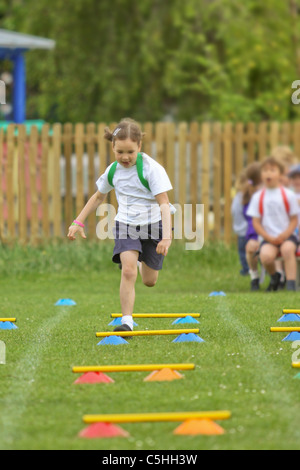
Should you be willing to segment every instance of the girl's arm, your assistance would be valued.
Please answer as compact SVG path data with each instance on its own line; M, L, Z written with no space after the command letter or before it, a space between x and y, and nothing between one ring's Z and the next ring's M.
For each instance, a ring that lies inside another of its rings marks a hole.
M298 215L295 215L290 217L290 223L288 228L281 234L279 236L283 241L287 240L295 231L298 225Z
M168 250L172 242L172 228L171 217L168 194L165 192L155 196L156 200L160 206L161 213L162 219L162 232L163 236L162 240L158 244L156 250L158 254L161 254L165 256L168 254Z
M260 218L253 217L252 219L253 227L256 233L263 238L266 242L271 243L273 243L274 237L270 236L264 229L262 226Z
M105 200L106 196L106 194L100 193L98 190L89 200L85 206L76 219L79 222L83 224L88 216L93 212L96 211L100 204ZM69 227L68 238L72 241L76 239L76 233L79 232L82 238L86 238L83 228L78 225L72 225Z

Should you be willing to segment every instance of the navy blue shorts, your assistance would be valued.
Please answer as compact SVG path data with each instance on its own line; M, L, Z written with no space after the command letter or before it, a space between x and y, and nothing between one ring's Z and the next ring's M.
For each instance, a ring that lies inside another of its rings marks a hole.
M297 251L299 243L299 242L296 236L295 235L291 235L287 240L284 241L290 241L294 243L295 245L295 250ZM260 247L261 247L266 244L270 244L270 243L264 240L261 243ZM280 248L280 246L275 246L278 248Z
M157 245L162 239L162 221L150 225L134 227L117 221L114 229L115 243L112 260L115 263L120 263L120 253L127 251L135 251L139 252L139 261L143 261L147 266L157 271L162 269L164 256L156 252Z

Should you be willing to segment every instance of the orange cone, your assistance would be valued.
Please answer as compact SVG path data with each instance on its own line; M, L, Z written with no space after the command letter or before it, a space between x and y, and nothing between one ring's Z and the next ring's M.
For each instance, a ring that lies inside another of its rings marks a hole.
M178 435L221 435L225 433L224 429L217 424L213 421L208 419L203 419L199 420L195 419L196 420L188 420L184 422L178 427L174 430L173 434Z
M183 379L181 378L185 377L175 370L168 368L164 368L159 371L155 371L145 378L144 381L170 381L178 379Z

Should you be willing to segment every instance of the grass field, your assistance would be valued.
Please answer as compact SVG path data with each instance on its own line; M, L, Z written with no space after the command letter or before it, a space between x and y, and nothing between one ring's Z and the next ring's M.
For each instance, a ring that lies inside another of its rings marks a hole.
M119 311L119 268L111 263L111 244L79 244L38 248L1 248L0 264L1 280L1 317L17 317L18 330L0 331L0 339L6 343L6 365L0 365L0 449L192 450L199 449L299 449L300 435L299 421L300 415L299 393L300 381L294 379L297 372L291 368L293 350L291 342L282 342L285 334L269 332L269 328L276 325L283 308L300 308L299 293L282 292L270 294L249 292L249 279L240 276L236 250L217 245L209 245L199 252L185 251L181 244L174 244L167 258L157 286L151 289L145 287L138 279L135 312L200 312L200 334L205 343L173 343L174 336L133 338L127 346L98 346L95 332L109 330L110 313ZM226 432L223 436L209 437L173 436L173 431L180 423L131 424L123 425L132 437L96 440L79 439L78 434L85 426L81 419L84 414L178 411L202 411L207 410L232 410L232 419L220 423ZM73 385L76 377L71 370L74 365L155 363L194 362L197 369L184 373L185 379L172 382L142 382L147 373L110 373L115 384ZM169 319L138 319L139 329L157 329L176 328ZM67 297L77 301L76 307L55 307L55 301ZM210 291L226 291L226 297L208 297Z

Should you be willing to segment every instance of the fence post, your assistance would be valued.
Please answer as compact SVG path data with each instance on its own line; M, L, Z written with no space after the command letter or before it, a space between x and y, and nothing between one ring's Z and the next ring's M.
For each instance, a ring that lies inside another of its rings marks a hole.
M258 147L259 161L262 161L267 155L267 122L262 122L259 124L258 133Z
M175 177L175 123L167 123L166 126L166 168L165 168L167 172L174 189ZM169 192L169 198L172 203L174 203L174 190Z
M232 229L231 206L231 201L232 179L232 123L226 123L224 130L224 197L225 201L224 212L224 237L225 243L229 245L232 240Z
M222 181L221 177L222 151L222 127L221 123L214 123L213 128L213 197L214 219L214 239L219 241L222 237L221 232L221 191Z
M84 185L83 166L84 144L84 125L81 123L77 123L75 126L75 143L76 165L76 217L80 213L83 208L84 204Z
M208 240L209 232L208 216L210 208L210 123L203 123L202 128L202 182L201 186L202 188L202 193L201 202L204 206L204 240Z
M33 245L37 244L39 230L38 209L37 177L37 161L38 149L39 141L38 130L36 126L32 126L30 131L29 142L29 162L30 184L30 209L31 207L30 216L30 240Z
M165 140L165 123L161 122L157 122L155 127L155 131L156 151L156 158L157 162L161 164L163 166L165 166L165 144L164 146Z
M48 239L50 235L49 218L49 204L48 181L48 164L49 142L49 124L45 124L42 128L42 136L41 134L42 142L42 150L41 173L41 191L42 213L42 224L43 238Z
M142 130L146 133L145 134L143 141L143 151L150 156L152 156L152 151L153 131L153 124L150 122L148 122L144 124L144 129Z
M199 127L197 122L192 122L190 125L190 179L189 177L190 184L190 197L193 210L193 219L192 228L194 232L196 229L196 222L197 224L196 218L197 214L196 213L196 207L197 203L201 201L201 199L198 195L198 157L199 135Z
M256 124L252 122L250 122L249 124L248 122L247 142L247 150L248 158L247 160L249 165L255 161L256 149L256 142L257 138L256 131Z
M10 124L7 129L7 172L6 176L7 190L7 198L8 220L8 239L15 239L15 220L14 197L14 152L15 148L14 139L15 124Z
M237 178L238 178L244 166L244 124L240 122L236 124L235 129L235 143L234 141L235 147L235 173Z
M95 124L90 122L87 126L87 142L88 164L88 199L96 192L95 177L95 162L94 164L95 156ZM89 232L89 238L95 239L96 235L96 212L90 215L88 222Z
M26 198L27 200L25 177L26 177L25 160L26 131L25 125L18 125L18 214L19 236L19 241L22 245L26 242L27 238L27 209Z
M72 141L73 137L73 124L69 123L64 124L63 133L64 154L65 162L65 221L66 227L70 226L73 219L72 198L72 172L71 163L73 143Z
M279 123L277 122L271 122L270 129L270 144L271 150L279 145Z
M294 125L293 139L294 151L296 155L300 158L300 122L295 122Z
M179 190L178 197L179 203L183 209L182 212L183 218L182 223L182 227L184 222L184 205L186 202L186 151L187 129L187 123L182 121L179 125L179 133L178 137L179 143Z
M52 141L53 149L53 160L54 158L53 167L54 172L53 189L53 210L54 214L53 223L53 229L54 237L57 238L61 237L62 231L62 215L61 192L61 168L60 164L61 152L61 124L58 123L53 125L53 137Z

